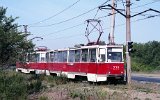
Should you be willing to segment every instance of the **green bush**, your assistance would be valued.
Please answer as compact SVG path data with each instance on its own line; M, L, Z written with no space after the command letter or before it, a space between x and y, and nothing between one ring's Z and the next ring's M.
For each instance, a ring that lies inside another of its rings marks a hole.
M159 53L160 49L160 42L158 41L150 41L146 43L134 43L133 47L134 47L135 50L136 48L136 52L132 53L132 70L135 71L146 71L148 72L160 70L160 51Z
M80 98L80 100L85 100L86 96L85 94L80 93L73 91L75 92L71 92L70 95L70 97L74 99L76 98Z
M44 96L42 96L38 99L41 100L48 100L48 97Z
M31 81L28 85L27 83L27 90L29 94L34 94L32 93L39 92L42 88L42 82L39 80L35 80Z
M69 79L62 75L63 76L47 76L43 79L50 83L52 83L52 87L53 86L59 85L66 84L69 82Z
M2 71L0 73L0 99L3 100L21 100L26 99L27 95L27 85L24 78L22 78L24 77L18 74L8 75L10 74Z
M26 97L30 94L38 92L43 88L41 78L39 76L23 74L14 72L12 71L0 71L0 100L24 100L28 98Z

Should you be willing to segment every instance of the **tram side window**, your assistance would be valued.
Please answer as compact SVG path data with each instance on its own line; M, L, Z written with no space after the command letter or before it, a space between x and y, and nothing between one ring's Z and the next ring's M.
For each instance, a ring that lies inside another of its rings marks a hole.
M36 53L32 54L28 54L28 61L31 62L38 62L39 60L39 54L34 54Z
M29 61L30 63L31 59L31 54L28 54L27 57L27 61Z
M39 53L37 54L33 54L34 56L33 55L34 62L39 62L40 60L40 54Z
M82 49L82 62L87 62L88 60L88 49Z
M59 51L58 54L58 62L62 62L63 61L62 52L63 51Z
M40 60L41 62L45 62L45 53L41 53L41 57Z
M67 62L67 51L63 51L62 54L62 60L63 62Z
M50 62L49 52L47 52L46 55L46 61L49 62Z
M106 60L106 55L105 57L106 53L105 49L100 49L100 62L105 62Z
M53 62L58 62L58 52L55 52L54 55L54 57L53 60L54 58Z
M69 53L69 62L75 62L75 51L74 50L70 50Z
M90 62L96 62L96 49L90 49L89 52L89 58Z
M53 62L54 62L54 55L55 53L54 52L50 52L50 61Z
M75 50L75 62L80 62L80 50Z

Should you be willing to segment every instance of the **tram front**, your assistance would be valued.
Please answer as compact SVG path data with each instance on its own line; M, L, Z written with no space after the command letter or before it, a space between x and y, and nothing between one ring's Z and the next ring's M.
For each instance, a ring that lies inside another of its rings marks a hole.
M124 65L123 52L123 46L121 45L108 45L104 47L100 47L99 50L99 59L101 59L97 62L99 63L98 66L97 75L98 73L97 77L97 81L106 81L110 79L120 80L124 80L125 69Z

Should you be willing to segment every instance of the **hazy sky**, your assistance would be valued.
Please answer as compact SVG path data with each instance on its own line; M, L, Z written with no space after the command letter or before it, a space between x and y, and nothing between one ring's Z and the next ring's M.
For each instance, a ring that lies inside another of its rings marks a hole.
M1 0L0 6L7 7L7 16L20 17L15 21L20 25L28 25L28 30L32 35L29 36L28 39L32 39L34 37L43 37L43 40L37 38L32 41L38 46L46 46L51 49L56 49L61 48L72 47L76 44L84 43L85 44L87 43L87 39L85 36L85 32L87 24L84 20L90 19L97 18L108 15L112 11L108 10L98 10L98 8L93 10L92 9L102 4L108 0ZM152 15L158 15L158 13L151 11L141 15L140 15L131 19L132 23L131 22L131 27L132 41L137 42L142 42L142 43L154 40L160 41L160 15L152 18L144 19ZM139 12L152 8L160 11L160 0L142 0L138 1L134 0L131 0L132 3L131 8L131 14L133 15ZM124 44L126 39L125 18L119 14L116 14L115 40L116 43L120 44ZM108 42L108 35L110 32L110 23L111 17L106 17L102 18L102 25L104 33L102 35L101 40ZM117 0L117 9L124 9L125 4L122 3L123 0ZM95 30L94 33L91 33L90 36L91 41L96 41L98 34ZM78 16L90 10L91 10L91 11L81 16ZM23 26L18 30L23 31ZM68 10L62 11L67 8ZM112 2L108 2L109 5ZM72 20L67 21L71 18Z

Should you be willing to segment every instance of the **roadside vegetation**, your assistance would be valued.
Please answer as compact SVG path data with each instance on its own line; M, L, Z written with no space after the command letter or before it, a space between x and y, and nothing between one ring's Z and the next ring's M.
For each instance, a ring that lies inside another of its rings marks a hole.
M133 46L136 51L132 54L131 53L132 59L132 70L135 71L140 71L149 72L160 71L160 42L156 41L149 41L151 42L143 43L134 43L134 45Z
M7 69L9 66L14 65L15 65L16 61L21 60L19 61L24 61L25 56L26 52L29 52L33 50L34 44L30 41L26 39L28 35L29 34L24 34L24 33L19 31L18 29L20 26L16 23L15 22L18 17L14 18L11 16L7 17L6 15L7 9L2 7L0 7L0 69Z
M17 73L14 71L0 71L0 100L24 100L28 98L26 97L30 94L32 94L38 92L42 89L43 89L42 81L41 80L38 76L32 75L27 75L19 73Z
M131 100L129 99L138 100L156 100L160 99L160 86L159 84L149 83L138 83L134 81L133 81L131 85L126 85L119 83L120 84L106 83L91 83L83 80L83 81L79 80L79 81L75 80L71 80L64 77L50 76L40 75L28 74L18 73L14 71L1 71L0 74L0 100L28 100L68 100L66 99L73 100Z

